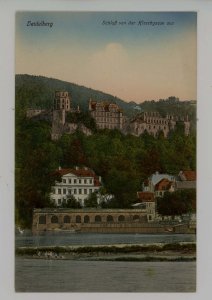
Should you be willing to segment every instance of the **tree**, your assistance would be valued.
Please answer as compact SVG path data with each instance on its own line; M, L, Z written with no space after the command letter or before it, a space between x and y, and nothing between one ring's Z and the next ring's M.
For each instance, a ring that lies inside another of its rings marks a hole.
M82 208L81 204L77 201L73 195L69 195L67 200L65 201L63 201L62 206L64 208L72 208L76 209L78 208Z
M173 192L172 193L168 192L165 193L163 198L157 198L157 209L159 214L167 216L171 216L180 215L188 213L195 212L196 210L196 190L192 189L187 189L189 190L180 190Z
M97 195L94 191L94 193L91 193L88 198L84 201L84 206L89 208L89 207L93 208L97 208L98 206Z

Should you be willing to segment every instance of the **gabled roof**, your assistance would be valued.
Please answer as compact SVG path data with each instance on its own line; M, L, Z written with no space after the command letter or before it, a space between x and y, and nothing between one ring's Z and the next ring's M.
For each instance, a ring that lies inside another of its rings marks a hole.
M111 111L109 110L114 109L118 112L121 112L122 111L119 106L115 103L114 103L107 101L103 101L99 102L91 100L90 103L90 105L92 110L96 110L98 106L99 107L103 107L101 108L105 111Z
M164 178L158 182L155 186L155 191L166 191L170 189L173 184L173 182L165 178Z
M196 173L195 171L187 170L183 170L185 171L180 171L179 176L181 180L190 181L196 181Z
M163 179L168 179L170 181L174 181L175 179L176 178L172 175L166 174L161 174L157 172L153 174L152 174L149 179L152 183L154 185L158 184L157 183Z
M88 168L78 168L76 169L72 168L69 168L65 169L60 169L55 172L59 174L62 176L69 174L73 174L78 177L93 177L94 179L94 186L101 186L101 184L99 180L99 178L95 173L94 171Z
M138 198L140 202L152 202L156 201L154 199L154 193L150 192L137 192L137 198Z

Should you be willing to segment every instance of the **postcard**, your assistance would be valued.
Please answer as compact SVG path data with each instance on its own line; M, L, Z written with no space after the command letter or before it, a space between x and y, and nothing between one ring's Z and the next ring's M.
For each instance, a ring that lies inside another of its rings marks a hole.
M17 11L15 23L15 174L15 292L166 292L196 292L196 117L197 93L197 13L192 11L146 12L137 11L131 12Z

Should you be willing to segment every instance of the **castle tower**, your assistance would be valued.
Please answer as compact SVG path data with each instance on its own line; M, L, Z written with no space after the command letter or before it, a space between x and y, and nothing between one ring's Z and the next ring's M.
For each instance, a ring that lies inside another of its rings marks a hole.
M68 92L66 91L57 91L55 92L54 103L54 110L61 110L70 111L71 109L71 100Z

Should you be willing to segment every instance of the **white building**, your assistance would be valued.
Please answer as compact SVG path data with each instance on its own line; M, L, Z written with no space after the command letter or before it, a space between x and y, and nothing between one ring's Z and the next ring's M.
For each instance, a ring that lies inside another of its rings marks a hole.
M55 182L55 184L52 188L52 192L50 196L54 203L58 206L62 205L63 201L66 202L70 195L74 196L75 199L84 207L84 201L88 198L91 193L98 192L101 186L101 177L97 176L94 171L86 167L82 168L77 167L70 169L63 169L59 168L58 172L62 178L62 182Z

